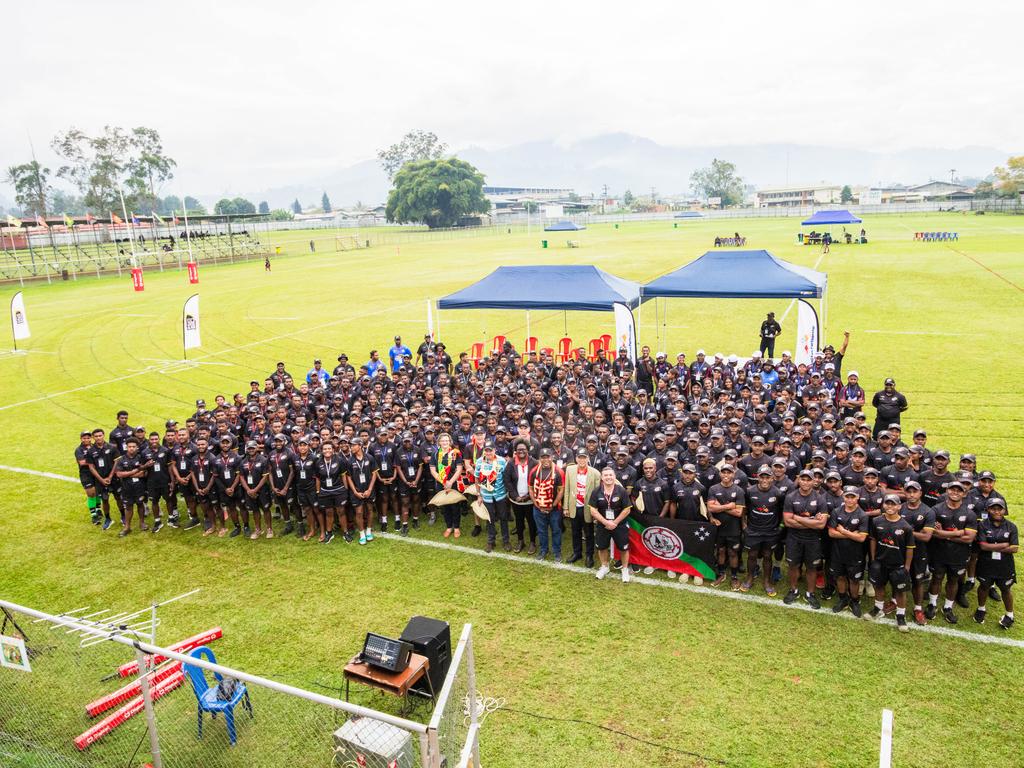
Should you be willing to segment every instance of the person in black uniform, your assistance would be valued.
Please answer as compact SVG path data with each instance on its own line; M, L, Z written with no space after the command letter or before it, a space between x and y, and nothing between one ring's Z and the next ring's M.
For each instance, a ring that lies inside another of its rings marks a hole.
M419 512L420 507L419 488L423 481L425 462L422 452L415 446L413 435L409 430L402 434L401 444L393 457L396 468L396 479L394 483L394 491L402 523L402 535L408 535L408 525L411 512L414 528L418 528ZM456 517L456 530L458 520Z
M595 545L601 565L595 574L597 579L602 579L609 573L610 545L614 541L622 562L622 581L627 584L630 580L631 572L629 565L629 530L626 520L632 508L632 501L626 491L616 480L614 468L607 466L601 471L601 484L594 489L588 501L591 516L595 524Z
M890 424L900 424L901 414L909 408L906 397L895 388L895 381L891 377L884 380L884 388L873 395L872 405L876 410L876 417L872 433L874 438L878 438L879 433L888 428Z
M757 482L746 489L745 527L743 541L743 546L747 553L747 575L745 580L740 586L740 591L745 592L751 588L757 565L761 563L764 592L769 596L776 596L776 589L772 577L772 554L778 542L782 516L783 495L774 484L771 470L767 464L762 464L754 470Z
M974 513L968 509L964 503L966 488L959 480L953 480L948 484L945 498L933 508L935 515L935 529L929 545L929 560L933 574L929 592L929 602L925 609L925 615L930 621L936 613L938 597L943 580L946 579L945 600L942 611L947 623L955 624L958 620L953 608L954 600L958 590L959 578L965 574L971 550L971 545L977 535L977 522Z
M316 509L318 526L321 533L319 543L329 543L333 540L335 525L339 522L346 541L352 540L344 508L349 495L345 477L348 469L346 460L335 454L333 443L325 441L322 446L322 453L316 464Z
M153 519L152 533L157 533L162 527L162 522L160 510L160 499L164 500L169 523L175 528L172 518L173 500L170 471L173 462L170 450L161 443L159 433L154 431L149 434L149 444L142 450L143 468L146 472L147 490L147 496L150 502Z
M122 530L118 533L119 537L127 536L130 532L133 512L138 511L141 532L149 530L145 521L145 506L146 494L145 471L143 467L143 460L139 452L139 445L136 437L129 437L124 442L127 451L115 461L115 474L121 483L121 492L125 514Z
M113 488L115 477L114 465L119 455L118 449L111 443L106 442L104 429L97 428L92 431L92 446L86 456L87 465L95 481L95 491L100 503L104 520L102 529L107 530L111 524L109 501L109 494L116 489ZM117 507L121 509L121 502L116 499Z
M351 455L349 459L347 480L350 494L350 503L355 517L356 527L359 533L359 544L363 545L374 540L373 531L373 513L375 498L375 489L378 471L376 462L373 457L364 451L364 446L362 438L353 438L351 442Z
M863 545L868 536L869 516L860 508L858 488L849 485L842 491L842 505L831 510L827 529L831 542L829 565L830 575L836 585L839 597L832 609L835 614L849 607L854 616L859 618L862 614L860 602L860 582L863 577L864 563Z
M92 447L92 434L88 431L80 431L80 444L75 448L74 455L79 473L79 479L87 498L87 505L92 525L98 525L103 521L99 509L99 500L96 494L96 480L89 468L88 457Z
M774 353L775 341L782 331L781 325L776 321L774 312L769 312L760 327L760 342L759 349L760 353L768 358L774 358Z
M377 431L376 440L369 445L368 451L377 463L378 471L376 490L376 509L382 532L387 530L388 518L389 514L393 514L395 530L399 530L400 524L405 528L408 524L408 518L403 522L395 495L396 487L396 463L395 456L396 448L390 439L386 429L381 429ZM414 520L414 527L418 528L418 520ZM408 535L406 530L403 535Z
M891 588L893 600L896 605L896 621L899 631L904 632L909 630L906 619L906 604L905 591L911 587L910 574L914 549L916 545L911 524L901 516L901 498L895 494L885 494L883 501L883 514L871 521L869 542L871 561L869 568L869 577L875 589L874 607L865 616L869 619L877 619L884 614L885 594L887 585Z
M233 445L233 437L229 435L224 435L219 439L220 453L215 463L216 471L216 491L222 510L226 512L233 525L230 534L232 538L241 535L238 507L241 497L239 466L242 461ZM218 536L224 536L228 531L226 526L218 532ZM219 512L217 517L223 520L223 512ZM257 522L257 532L259 527Z
M242 499L242 511L243 535L254 539L259 538L261 512L263 516L267 538L273 538L271 504L271 482L268 462L259 448L259 444L253 440L246 442L245 455L239 465L240 487ZM251 531L249 523L251 513L256 531Z
M822 563L821 531L826 527L828 520L827 505L823 495L813 489L814 473L805 469L797 474L797 488L786 496L783 506L783 518L785 526L789 529L786 541L786 559L789 569L790 589L784 599L785 604L791 604L799 598L798 586L801 566L805 567L805 598L809 606L816 610L821 608L820 602L814 592L816 585L818 569Z
M913 527L915 542L914 554L910 572L914 604L913 617L916 624L923 625L927 623L923 608L923 598L926 587L930 584L930 572L928 562L928 546L935 528L935 518L934 511L922 501L923 493L921 484L916 481L909 481L905 487L907 496L900 513Z
M978 540L981 551L978 560L976 573L979 581L978 606L973 619L979 624L984 622L987 606L989 588L994 586L998 589L1005 607L1005 613L998 623L1002 629L1008 630L1014 622L1012 587L1015 582L1015 556L1019 546L1017 526L1006 518L1006 502L1000 497L992 497L986 502L987 518L980 523L978 531Z
M737 591L740 585L738 571L742 532L742 522L746 501L745 492L735 482L735 468L729 464L723 464L719 471L721 478L720 482L710 487L708 493L707 506L713 524L718 526L717 541L717 557L719 573L712 585L720 586L726 578L726 563L728 563L732 589Z
M188 513L188 520L183 527L186 531L201 525L197 513L195 489L191 476L192 461L196 452L187 428L181 428L176 431L175 443L171 449L172 458L171 471L175 500L180 493Z
M201 436L196 439L196 450L190 461L190 475L195 495L197 508L202 511L204 519L204 529L203 536L209 536L220 530L221 526L222 516L217 513L217 495L214 487L215 479L215 457L209 450L208 438Z
M285 522L282 534L286 536L296 528L291 519L291 512L294 507L299 518L300 536L304 533L301 529L305 527L297 503L295 485L295 455L289 446L287 437L282 433L276 433L273 439L273 448L266 459L268 481L260 495L266 497L266 503L261 507L269 513L272 506L276 506ZM272 533L272 522L266 526ZM257 516L255 527L259 528L259 521Z
M304 515L304 524L305 530L301 533L303 541L307 541L314 536L321 537L324 533L317 509L318 458L310 451L310 441L305 435L298 439L298 452L293 461L294 478L296 502L301 515Z

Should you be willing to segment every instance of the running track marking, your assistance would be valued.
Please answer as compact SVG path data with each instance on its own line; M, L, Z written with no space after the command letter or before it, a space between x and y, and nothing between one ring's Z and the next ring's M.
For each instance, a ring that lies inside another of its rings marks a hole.
M223 349L216 352L201 355L184 362L193 363L211 357L217 356L282 339L292 337L298 334L318 330L351 321L353 317L346 317L313 326L292 331L233 347ZM152 368L131 373L126 375L84 385L74 388L0 406L0 411L7 410L30 404L48 400L65 395L87 390L144 375L151 373L160 369ZM365 317L393 312L421 302L417 301L360 314L356 317Z
M634 575L630 582L647 586L688 592L768 606L778 609L800 610L828 618L864 621L848 613L834 614L825 609L816 611L801 603L786 605L779 599L772 599L753 594L727 591ZM479 549L429 540L409 538L390 533L376 533L375 536L406 544L449 550L472 556L503 560L518 564L586 575L593 579L594 570L564 563L558 563L498 552L488 553ZM975 642L1024 649L1024 641L1000 636L978 634L944 627L932 624L921 626L910 623L910 630ZM58 474L4 465L0 465L2 470L78 484L78 478ZM884 619L873 623L884 625L891 629L896 625L893 620ZM622 583L614 571L607 577L610 581Z

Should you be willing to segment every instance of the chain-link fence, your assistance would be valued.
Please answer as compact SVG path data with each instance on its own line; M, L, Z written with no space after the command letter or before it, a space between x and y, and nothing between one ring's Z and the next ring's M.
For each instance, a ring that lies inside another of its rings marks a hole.
M213 639L210 634L196 636L192 642L165 649L139 639L132 630L121 631L66 615L54 616L0 600L3 662L0 672L0 764L6 768L89 768L107 766L170 768L260 768L264 766L366 766L370 768L438 768L458 765L464 751L478 767L475 728L469 740L472 717L465 702L475 700L470 625L466 625L429 725L283 684L216 663L212 654L194 657L190 645L203 645Z

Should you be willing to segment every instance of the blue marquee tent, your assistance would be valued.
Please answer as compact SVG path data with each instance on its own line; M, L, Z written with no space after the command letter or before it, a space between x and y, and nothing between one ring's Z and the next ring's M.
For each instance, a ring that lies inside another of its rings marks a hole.
M708 252L694 261L643 286L641 292L644 300L658 297L755 298L823 298L827 283L826 274L783 261L765 250L725 250Z
M438 309L519 309L612 311L615 303L624 304L632 309L640 304L640 286L636 283L619 278L591 265L500 266L490 274L472 285L438 300Z
M850 213L848 210L843 209L841 210L827 210L819 211L814 214L808 219L801 222L802 226L837 225L862 223L862 219L858 218Z
M585 226L577 224L571 221L566 220L562 220L549 225L544 228L544 231L560 232L567 231L579 231L585 229Z
M685 212L676 213L673 217L677 219L696 218L703 218L703 214L698 211L683 211Z

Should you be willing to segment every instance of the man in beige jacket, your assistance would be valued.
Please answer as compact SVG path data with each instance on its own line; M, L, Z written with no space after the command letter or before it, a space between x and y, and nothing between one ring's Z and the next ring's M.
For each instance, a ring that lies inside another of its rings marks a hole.
M595 546L594 537L594 524L589 510L588 501L594 491L601 483L601 473L589 464L589 458L585 448L581 447L577 452L576 463L566 466L563 499L563 515L571 520L572 547L573 551L568 563L574 563L583 558L585 545L586 567L593 567Z

